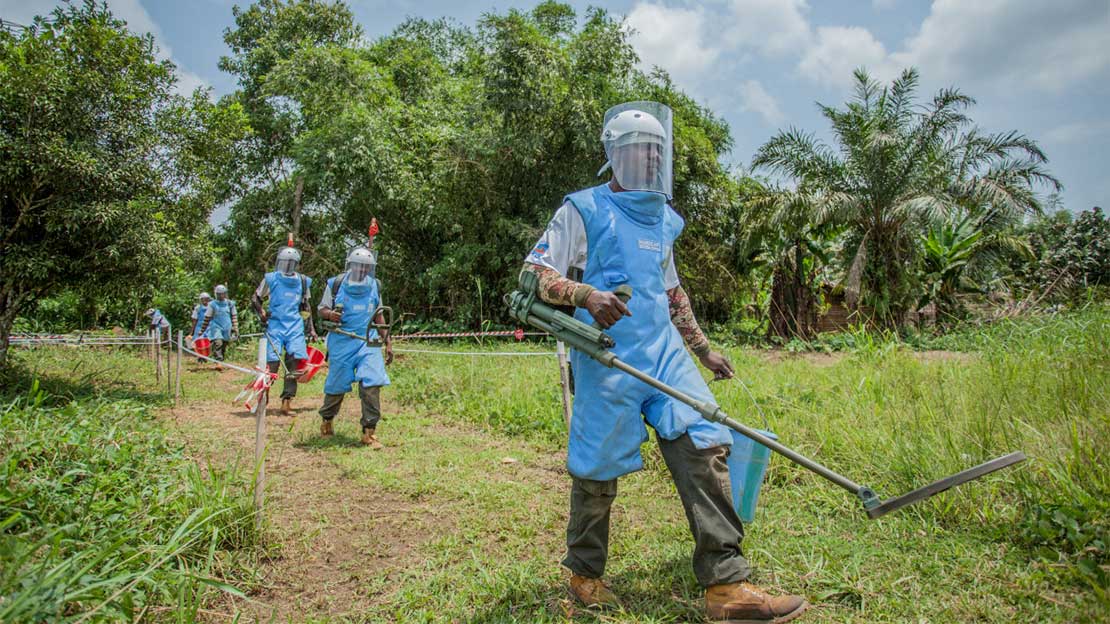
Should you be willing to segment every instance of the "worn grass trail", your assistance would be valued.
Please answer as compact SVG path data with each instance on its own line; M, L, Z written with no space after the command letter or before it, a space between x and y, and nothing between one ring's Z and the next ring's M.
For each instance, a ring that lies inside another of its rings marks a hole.
M212 611L266 621L635 622L701 622L701 592L693 579L688 557L692 546L681 507L654 445L645 446L647 470L623 479L614 511L609 578L627 605L624 611L600 616L576 609L564 593L565 573L559 568L569 486L560 444L551 436L508 433L495 422L482 425L450 414L449 396L465 397L471 410L496 412L504 396L479 393L458 367L476 369L475 360L438 361L410 356L393 368L394 386L385 392L385 416L378 432L389 448L377 453L358 446L357 401L347 397L332 440L317 439L320 380L302 389L295 423L272 412L269 423L268 551L249 601L228 598ZM866 520L855 502L813 476L775 461L765 487L756 523L750 525L744 547L756 570L755 581L773 590L805 594L815 606L803 622L1101 621L1107 608L1080 585L1062 583L1051 567L1035 561L984 514L979 523L953 523L943 514L912 509L877 521ZM188 373L189 403L171 415L198 451L218 458L239 457L242 468L249 471L253 445L253 418L218 397L233 397L242 377L198 371ZM847 360L808 362L798 357L779 362L736 352L734 359L742 370L767 376L782 367L787 377L836 373L839 366L883 372L883 365ZM555 378L537 358L528 358L513 386L526 406L548 395ZM967 487L936 504L963 507L971 500L995 498L1018 478L1017 472ZM929 380L968 367L974 358L927 357L910 364ZM459 385L425 397L413 377L429 381L439 374L455 375ZM863 454L852 461L862 479L878 461ZM830 451L817 446L806 449L820 456ZM813 438L804 430L792 433L800 439Z

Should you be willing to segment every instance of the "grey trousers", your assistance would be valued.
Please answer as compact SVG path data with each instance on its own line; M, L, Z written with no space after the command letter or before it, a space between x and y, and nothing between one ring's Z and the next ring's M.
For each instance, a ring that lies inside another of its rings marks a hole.
M227 341L220 339L213 339L211 345L211 358L217 361L223 361L225 358L225 348L227 344Z
M361 416L360 423L363 428L375 428L381 417L380 400L380 386L365 387L358 383L359 394L361 403ZM320 416L325 420L331 420L337 415L344 398L345 394L325 394L324 402L319 412Z
M296 374L297 360L292 354L286 353L284 357L286 372L283 378L283 383L281 395L282 399L290 399L295 397L297 393L297 378ZM273 362L267 362L267 368L272 373L278 372L280 362Z
M693 558L694 574L702 587L742 581L750 575L750 565L742 553L743 526L733 507L727 466L728 446L701 450L696 448L687 434L671 441L658 438L664 459L678 490L695 543ZM573 477L570 511L567 532L567 553L562 563L576 575L598 579L603 575L607 559L610 517L610 509L617 493L617 480L595 481Z

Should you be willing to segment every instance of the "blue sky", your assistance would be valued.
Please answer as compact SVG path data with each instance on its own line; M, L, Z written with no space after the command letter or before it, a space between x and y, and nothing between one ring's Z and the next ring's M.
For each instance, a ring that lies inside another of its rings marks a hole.
M1110 208L1110 25L1110 0L726 0L699 3L674 0L622 1L568 2L581 13L591 3L626 17L645 68L656 65L668 70L678 85L729 121L735 145L728 162L747 163L758 146L782 127L797 126L827 138L827 129L814 103L839 104L849 95L852 68L863 65L880 78L889 79L909 64L922 72L922 94L928 96L939 87L955 85L979 101L971 114L980 126L991 131L1018 130L1038 140L1050 159L1050 167L1066 186L1061 196L1064 207L1076 212L1097 205ZM217 60L227 51L221 33L232 24L231 0L109 0L108 5L136 31L153 33L164 55L179 65L182 90L205 84L221 95L235 88L233 79L217 70ZM447 17L470 26L486 11L533 7L537 2L397 1L350 0L349 4L370 39L387 34L407 16ZM0 18L23 23L58 4L56 0L0 0Z

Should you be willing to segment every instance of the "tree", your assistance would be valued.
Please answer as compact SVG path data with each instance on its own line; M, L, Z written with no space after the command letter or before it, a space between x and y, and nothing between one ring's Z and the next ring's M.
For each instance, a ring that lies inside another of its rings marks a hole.
M1061 185L1045 168L1047 159L1034 141L1015 132L988 135L973 127L965 112L975 101L953 88L939 90L927 106L916 105L917 71L909 68L889 86L879 86L863 69L855 71L856 96L842 109L819 105L837 141L836 149L793 127L776 135L759 149L752 164L791 178L811 192L823 194L821 220L845 225L849 231L848 257L843 259L847 272L846 290L850 304L867 306L881 325L898 326L917 300L918 233L962 209L985 215L1037 214L1041 208L1035 189L1041 185L1058 190Z
M376 243L388 295L422 317L469 323L499 317L500 293L512 287L523 258L567 192L600 183L596 172L605 159L598 139L603 112L610 106L631 99L655 99L675 109L675 208L687 218L690 233L682 239L680 267L717 259L722 254L712 239L728 232L719 222L733 203L734 187L717 159L730 145L727 126L676 89L663 72L645 74L634 69L637 60L622 24L601 10L591 9L577 27L575 13L566 5L544 1L533 10L484 15L475 28L412 18L378 41L363 43L338 7L305 1L285 3L267 1L237 13L237 28L225 34L235 53L223 65L241 76L242 91L234 95L254 119L250 100L265 101L258 111L280 110L294 132L282 135L281 160L258 170L274 173L248 176L221 239L231 267L253 276L271 260L272 248L292 226L290 176L302 180L305 205L299 240L308 250L306 272L337 272L348 247L364 240L370 217L376 217L384 228ZM728 272L683 274L693 282L692 292L728 293L716 285ZM256 35L255 17L292 36L310 32L293 44L279 37ZM729 298L711 298L717 309L728 309Z
M41 298L66 288L87 288L132 280L172 254L172 219L158 200L161 181L155 158L160 144L156 116L174 82L172 64L155 60L152 37L132 35L104 6L88 1L55 9L49 22L40 18L18 35L0 31L0 257L4 258L0 286L0 366L6 365L8 340L14 319Z

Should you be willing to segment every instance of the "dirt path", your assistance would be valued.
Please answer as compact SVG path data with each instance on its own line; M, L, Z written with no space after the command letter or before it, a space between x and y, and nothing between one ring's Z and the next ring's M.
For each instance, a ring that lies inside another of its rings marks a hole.
M219 609L230 617L238 611L255 621L299 621L310 618L358 616L382 601L373 589L410 561L413 548L428 536L423 519L428 516L430 502L415 501L374 487L356 475L347 474L328 459L324 449L342 447L368 453L355 438L341 433L324 443L305 440L308 427L316 427L318 397L303 398L293 417L282 416L277 409L269 409L266 516L269 526L266 533L266 550L261 562L259 590L247 601L230 599ZM242 473L249 476L254 450L255 418L245 410L226 401L199 401L168 411L201 463L211 460L215 466L237 462ZM242 377L227 370L213 380L231 395ZM358 401L347 400L338 419L357 423Z

